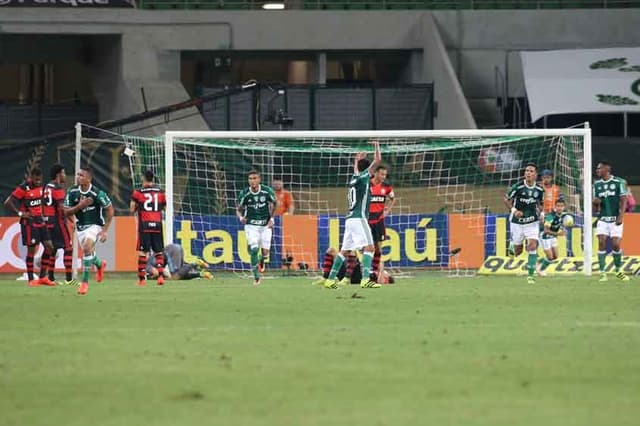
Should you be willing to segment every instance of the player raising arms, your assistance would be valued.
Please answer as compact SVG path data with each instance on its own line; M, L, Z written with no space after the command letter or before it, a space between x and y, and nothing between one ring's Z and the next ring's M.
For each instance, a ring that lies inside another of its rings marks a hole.
M105 242L107 238L107 232L114 215L114 209L108 194L92 184L92 173L89 168L84 167L79 169L76 175L77 185L69 189L66 195L64 205L65 215L70 216L75 215L76 221L77 236L83 253L83 271L82 280L77 292L80 296L88 293L88 277L92 265L96 266L96 281L100 283L103 279L106 262L99 259L95 252L96 241Z
M545 215L544 220L544 228L542 233L540 242L546 256L537 264L536 269L539 275L544 276L546 275L545 269L558 257L558 242L557 237L560 236L565 235L566 232L562 226L565 207L564 199L560 198L556 200L553 211Z
M274 223L273 214L276 202L276 197L274 191L271 187L261 184L261 176L255 169L248 172L248 182L249 186L241 191L239 195L237 207L237 217L244 226L245 233L250 250L251 260L251 266L254 277L254 285L260 285L261 281L260 273L264 271L264 259L269 256L272 234L272 230Z
M616 277L623 281L629 281L629 277L620 270L622 258L621 244L623 232L623 219L626 208L627 198L627 189L623 179L611 175L611 164L606 161L602 161L597 164L596 173L599 178L593 185L593 200L594 210L599 213L596 229L596 233L598 240L598 259L600 274L599 282L607 281L607 276L605 271L606 251L607 240L611 239L612 253L615 267Z
M64 211L65 190L63 186L66 181L66 173L63 164L54 164L50 169L50 177L51 181L45 185L43 193L43 213L47 228L48 241L45 242L50 255L48 257L49 261L48 268L50 281L55 281L54 275L56 254L59 249L64 249L63 262L65 270L65 281L60 283L62 285L75 285L78 283L73 279L72 272L72 254L71 235L66 223L66 217Z
M510 223L511 243L509 247L509 254L517 256L522 253L524 242L527 242L528 262L528 272L527 283L535 284L535 271L537 260L537 246L540 222L539 217L544 197L544 189L536 183L537 173L537 166L533 163L526 163L524 173L524 181L513 185L508 191L504 198L504 203L510 211Z
M368 223L371 229L375 249L372 264L372 269L370 277L373 281L378 281L378 276L381 254L381 242L386 238L386 231L384 218L389 215L396 201L395 195L392 186L386 180L388 172L387 168L383 165L379 165L375 170L371 183L371 198ZM391 201L387 204L387 200Z
M39 245L47 240L46 229L42 215L42 196L43 192L42 183L42 171L38 168L34 168L27 179L15 188L11 195L4 202L4 206L7 210L16 214L20 217L21 232L23 245L27 247L26 264L28 279L28 285L32 287L43 284L48 285L56 285L48 279L47 274L48 259L45 259L44 253L42 260L40 278L34 280L34 256ZM18 207L14 204L14 200L18 202Z
M329 275L324 284L326 288L337 289L336 276L345 260L345 256L349 255L354 250L363 249L362 264L362 279L360 284L361 288L380 288L379 284L369 278L375 248L371 230L368 224L369 214L369 206L371 198L370 181L382 158L379 143L374 140L374 161L370 163L364 152L357 153L354 158L353 175L349 181L348 200L349 212L346 217L345 228L341 250L335 259Z
M137 213L137 219L138 239L136 247L138 251L138 285L142 286L146 285L146 274L147 258L152 249L155 256L155 266L158 272L157 285L164 285L164 279L163 273L164 269L164 245L162 223L162 212L166 207L166 198L164 192L154 184L154 173L150 170L146 170L143 174L141 188L136 189L132 192L130 204L130 213Z

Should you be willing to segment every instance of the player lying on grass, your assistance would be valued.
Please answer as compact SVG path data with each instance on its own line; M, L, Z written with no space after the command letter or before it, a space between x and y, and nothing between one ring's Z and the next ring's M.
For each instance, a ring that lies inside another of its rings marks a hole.
M565 201L561 198L556 200L554 208L552 212L545 215L544 222L544 228L541 234L540 242L545 254L545 255L536 266L536 270L540 276L547 276L545 271L552 262L558 258L558 242L557 237L567 234L565 230L562 226L563 222L563 217L567 214L564 212L565 208Z
M355 255L354 257L353 265L350 269L347 262L343 263L336 276L339 285L352 284L360 284L362 277L362 265ZM329 276L335 258L338 254L338 250L331 247L325 253L323 263L323 277L316 280L311 284L317 285L322 284ZM393 284L395 281L393 277L388 272L383 270L379 273L378 282L382 284Z
M163 253L163 265L167 265L163 269L163 273L165 278L173 280L187 280L199 278L213 279L212 273L208 271L209 265L201 259L197 258L194 264L184 262L184 253L182 247L177 244L168 244ZM161 275L157 266L157 262L158 256L150 256L146 265L146 272L149 279L156 279Z

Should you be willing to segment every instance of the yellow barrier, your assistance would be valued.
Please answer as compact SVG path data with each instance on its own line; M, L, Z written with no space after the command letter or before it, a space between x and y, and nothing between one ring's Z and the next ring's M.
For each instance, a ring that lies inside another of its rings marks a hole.
M527 260L527 256L522 256L512 259L508 257L494 256L490 256L485 259L477 272L482 275L517 275L526 273ZM556 260L547 267L546 272L550 275L565 275L570 274L583 273L583 258L577 257L564 257ZM640 270L640 256L623 256L621 270L628 275L634 275ZM605 270L607 272L614 272L614 266L612 256L608 255ZM599 272L599 267L597 258L592 258L592 270L594 273Z

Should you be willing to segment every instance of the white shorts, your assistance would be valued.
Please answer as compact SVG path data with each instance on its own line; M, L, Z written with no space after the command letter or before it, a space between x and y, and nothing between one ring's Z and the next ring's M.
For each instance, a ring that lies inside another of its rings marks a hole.
M547 250L558 247L558 242L557 238L553 237L551 238L540 238L540 242L543 249L543 250Z
M363 218L350 218L345 220L345 231L342 244L341 251L349 251L362 248L369 245L373 245L373 239L370 227L367 220Z
M596 230L596 235L605 235L609 237L615 237L622 238L623 232L623 224L617 225L613 222L605 222L598 220Z
M102 227L98 225L90 225L89 227L81 231L79 229L77 232L77 237L79 242L82 247L88 239L94 241L92 242L97 242L97 238L98 234L102 231Z
M265 226L254 225L246 224L244 228L245 233L248 245L252 248L259 247L268 250L270 249L272 234L272 228Z
M520 224L510 223L511 240L514 245L522 245L525 239L529 239L538 240L540 231L540 225L539 220L531 223L525 224Z

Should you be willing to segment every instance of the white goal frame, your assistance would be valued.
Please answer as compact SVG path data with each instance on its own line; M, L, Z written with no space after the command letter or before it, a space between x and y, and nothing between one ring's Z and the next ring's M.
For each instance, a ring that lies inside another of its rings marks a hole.
M416 130L394 131L166 131L165 136L165 189L167 200L166 217L170 218L174 217L173 200L173 156L174 140L181 138L213 138L228 139L257 138L274 139L333 138L337 139L346 138L425 138L514 137L565 137L577 136L582 137L583 145L583 180L582 184L583 202L582 206L584 223L582 232L583 238L582 244L583 248L584 274L590 277L592 266L592 199L592 177L591 173L592 165L592 138L590 126L586 122L584 128L551 129L475 129L453 130ZM173 220L165 220L165 239L168 244L173 242Z

